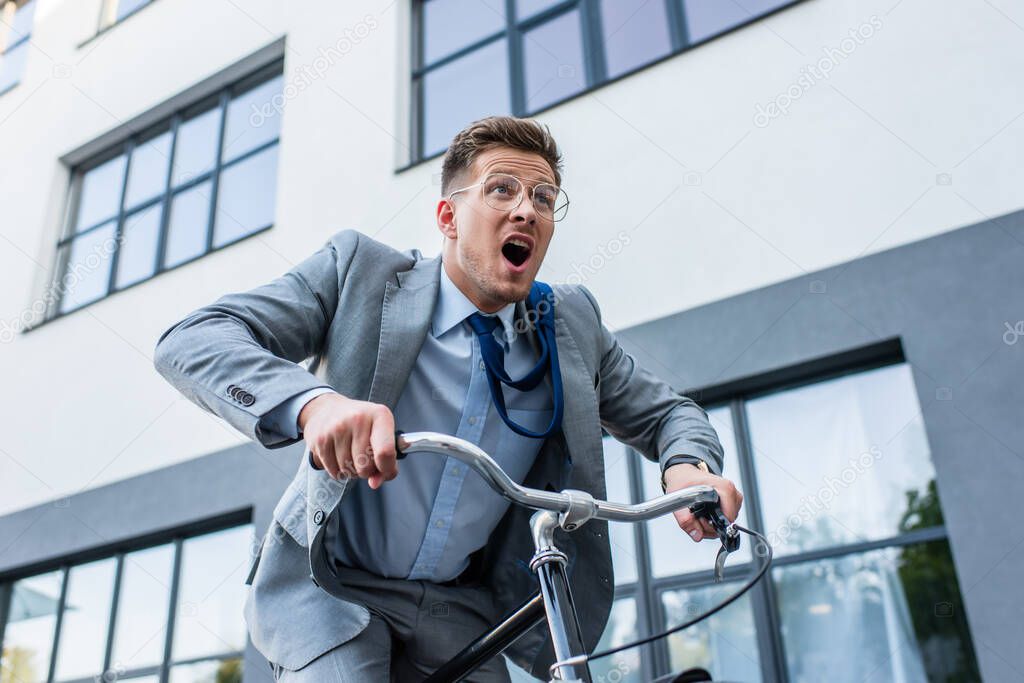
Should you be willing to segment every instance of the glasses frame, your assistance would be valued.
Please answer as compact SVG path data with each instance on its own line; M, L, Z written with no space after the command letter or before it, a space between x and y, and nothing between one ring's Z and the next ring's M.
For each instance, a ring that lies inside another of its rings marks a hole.
M570 201L567 193L561 188L552 183L540 182L529 186L529 193L531 202L537 215L553 222L558 222L564 219L567 214ZM534 198L535 188L541 185L546 185L555 188L564 198L565 202L561 217L555 218L558 208L553 209L550 218L545 218L537 208ZM528 184L525 180L509 173L498 172L488 174L476 183L454 190L448 194L447 200L451 201L454 195L478 186L482 187L491 176L504 176L512 178L519 182L521 188L516 203L507 211L514 211L520 206L526 194L525 189ZM481 198L486 205L495 210L503 210L489 204L483 195L483 191L481 188Z

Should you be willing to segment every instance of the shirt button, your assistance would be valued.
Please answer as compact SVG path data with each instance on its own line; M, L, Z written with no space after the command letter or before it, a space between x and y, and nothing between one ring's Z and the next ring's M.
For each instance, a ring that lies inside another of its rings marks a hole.
M453 466L451 471L453 475L459 475L461 470L458 466Z
M475 425L477 420L478 419L474 416L468 419L468 423L471 425Z
M485 370L485 363L482 359L480 362L479 360L479 367L481 370Z
M441 528L444 526L444 522L442 519L438 519L437 521L436 519L435 525L437 528Z

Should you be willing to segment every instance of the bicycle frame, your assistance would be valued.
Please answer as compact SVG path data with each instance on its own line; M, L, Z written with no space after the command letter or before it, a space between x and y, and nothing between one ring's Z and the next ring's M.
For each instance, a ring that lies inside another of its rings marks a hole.
M503 618L491 629L472 642L426 679L424 683L447 683L460 680L491 658L498 655L524 633L543 621L547 621L552 638L556 662L554 669L559 680L578 681L585 683L593 683L588 664L557 666L557 662L585 653L581 630L566 571L567 556L554 546L553 536L555 528L559 527L558 515L550 511L538 511L530 519L536 551L529 566L538 576L539 592Z

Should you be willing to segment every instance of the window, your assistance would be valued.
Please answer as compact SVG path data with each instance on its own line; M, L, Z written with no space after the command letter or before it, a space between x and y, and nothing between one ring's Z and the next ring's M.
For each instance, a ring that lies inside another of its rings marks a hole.
M99 28L101 31L123 20L145 6L151 3L154 0L103 0Z
M740 485L745 497L740 523L767 535L776 552L770 580L707 620L663 640L592 663L596 680L646 681L696 665L707 668L716 680L758 681L775 677L792 682L830 680L981 681L944 526L929 449L909 367L901 363L857 372L771 393L737 397L706 411L725 448L725 474ZM600 649L659 632L703 612L734 592L749 573L752 561L748 537L727 564L725 582L715 585L711 571L718 545L710 542L695 544L683 535L670 516L641 525L609 523L617 595ZM635 503L660 495L659 467L610 438L604 440L608 499ZM516 670L517 680L530 680Z
M74 170L70 219L66 235L57 245L58 265L50 318L62 315L270 227L274 221L283 65L279 62L129 139Z
M181 683L217 680L221 683L241 682L241 657L247 641L243 618L244 580L251 560L254 538L251 524L197 536L180 538L166 544L135 550L18 579L0 586L10 594L7 614L0 614L2 653L0 680L23 683L117 680L148 683L164 680Z
M636 70L668 55L678 53L794 2L790 0L650 0L638 3L606 0L416 0L414 25L413 126L415 162L442 152L456 132L468 122L492 114L531 115L612 79Z
M35 0L20 3L6 0L0 0L0 72L0 95L19 84L25 69L35 8Z

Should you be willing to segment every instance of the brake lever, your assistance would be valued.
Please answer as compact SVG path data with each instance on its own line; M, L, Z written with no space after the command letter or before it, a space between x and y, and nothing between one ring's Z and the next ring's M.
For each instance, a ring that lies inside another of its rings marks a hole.
M737 551L740 547L740 536L738 531L725 517L717 503L699 502L689 508L692 514L700 518L707 519L718 534L721 544L716 557L714 575L715 583L723 580L725 563L729 554Z

